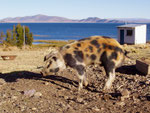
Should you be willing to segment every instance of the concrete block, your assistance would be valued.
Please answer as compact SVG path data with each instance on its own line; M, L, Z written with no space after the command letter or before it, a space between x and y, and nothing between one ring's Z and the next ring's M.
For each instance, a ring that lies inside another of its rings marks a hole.
M136 69L142 73L146 75L149 74L150 74L150 60L146 59L142 60L136 60Z

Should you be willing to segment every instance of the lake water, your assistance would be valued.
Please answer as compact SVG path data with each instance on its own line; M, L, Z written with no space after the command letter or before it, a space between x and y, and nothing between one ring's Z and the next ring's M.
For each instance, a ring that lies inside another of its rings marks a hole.
M23 23L20 25L25 25L29 27L31 32L34 34L34 40L76 40L87 37L96 35L107 36L117 39L117 26L122 25L124 24L118 23ZM2 31L6 33L6 30L9 29L13 29L13 25L17 25L17 23L0 23L0 32ZM147 24L147 40L150 40L150 24Z

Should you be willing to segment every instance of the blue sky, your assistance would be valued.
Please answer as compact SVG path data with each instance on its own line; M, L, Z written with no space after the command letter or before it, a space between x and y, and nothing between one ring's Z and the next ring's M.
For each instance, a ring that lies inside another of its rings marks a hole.
M28 16L36 15L37 14L43 14L51 16L57 16L66 17L72 19L80 19L90 17L109 18L145 18L150 19L150 0L0 0L0 19L2 19L8 17Z

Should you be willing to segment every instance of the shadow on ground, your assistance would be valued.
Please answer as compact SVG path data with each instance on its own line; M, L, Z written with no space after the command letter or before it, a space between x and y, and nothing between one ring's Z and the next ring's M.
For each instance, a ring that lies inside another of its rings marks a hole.
M124 66L120 66L122 67L116 69L116 72L118 72L122 74L135 75L137 74L143 76L145 74L143 74L137 70L135 65L128 65Z
M43 77L41 74L27 71L18 71L14 72L6 73L4 74L0 73L0 78L4 79L7 82L17 82L17 79L30 79L39 80L52 83L53 84L54 84L66 89L71 89L67 87L61 84L61 83L70 84L71 85L75 87L78 87L78 82L62 76L52 75L48 75L50 76ZM137 71L135 65L131 65L129 66L123 66L117 69L116 72L118 72L124 74L133 75L133 76L137 74L142 75L142 74ZM93 92L99 92L101 91L97 91L97 89L93 86L89 86L88 84L88 87L86 87L87 90ZM60 83L58 82L62 82Z
M51 82L53 84L58 85L64 88L68 89L68 88L57 83L54 81L60 81L58 82L66 83L71 85L75 85L73 86L77 87L77 82L69 79L65 77L54 75L50 75L45 77L44 78L41 74L27 71L15 71L17 72L6 73L4 74L0 73L0 78L5 80L7 82L17 82L17 79L28 79L41 80L47 82Z

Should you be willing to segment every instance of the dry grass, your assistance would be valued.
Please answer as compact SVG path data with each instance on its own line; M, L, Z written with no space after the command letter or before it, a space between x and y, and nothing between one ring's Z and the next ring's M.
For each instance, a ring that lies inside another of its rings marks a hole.
M34 42L46 43L44 44L37 44L32 46L35 47L61 47L71 42L69 41L63 41L57 40L59 41L55 40L34 40Z

